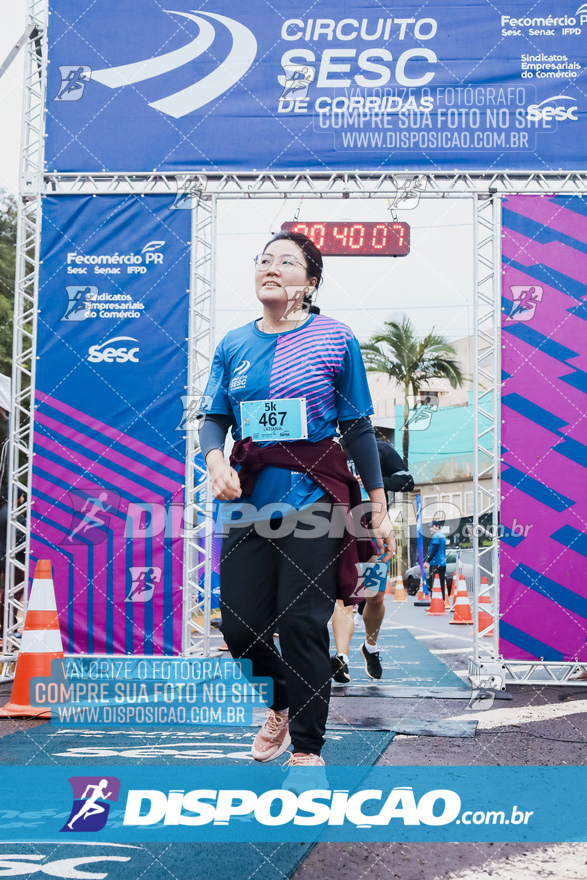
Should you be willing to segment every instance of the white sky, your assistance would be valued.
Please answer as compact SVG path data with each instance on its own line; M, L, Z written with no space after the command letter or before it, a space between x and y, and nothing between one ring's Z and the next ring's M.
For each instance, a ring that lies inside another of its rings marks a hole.
M324 312L349 324L360 339L364 340L389 318L404 312L410 316L419 332L426 333L432 328L453 340L470 334L472 326L473 265L472 204L471 200L423 199L414 210L397 209L398 219L410 223L412 230L412 250L409 256L401 258L328 257L325 262L325 282L319 293L318 303ZM318 220L390 221L387 200L312 200L306 197L301 204L298 199L231 202L220 202L219 213L217 275L217 340L229 329L253 319L260 313L254 295L252 258L285 220L292 220L299 206L301 221ZM22 50L0 81L0 186L17 193L21 125L24 54ZM4 60L26 27L26 0L0 0L0 64Z
M325 257L324 285L319 289L317 303L325 313L350 325L362 342L391 317L407 313L421 334L433 329L453 340L472 333L473 251L472 200L424 199L412 210L397 210L398 219L411 225L411 253L405 257ZM260 312L253 286L253 258L283 222L293 220L296 209L300 207L299 221L342 220L386 222L391 220L386 199L313 200L304 198L300 206L300 199L229 202L220 202L217 268L217 341L228 330L254 319Z
M22 107L22 92L24 61L24 50L21 51L8 70L0 79L0 186L15 194L18 190L18 176ZM0 0L0 65L2 64L26 28L26 0Z

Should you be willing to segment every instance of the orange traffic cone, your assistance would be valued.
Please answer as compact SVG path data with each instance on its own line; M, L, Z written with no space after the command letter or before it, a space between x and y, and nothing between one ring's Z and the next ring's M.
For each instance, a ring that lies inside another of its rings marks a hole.
M440 584L440 579L437 573L434 578L431 603L427 613L431 615L438 616L446 614L445 607Z
M451 589L449 599L449 610L451 613L454 612L456 597L458 589L458 581L455 574L452 580Z
M458 589L454 605L454 617L450 624L473 624L465 578L462 573L459 579Z
M422 579L420 582L420 587L416 599L413 604L416 606L425 607L429 607L430 603L430 593L426 594L424 591L424 582Z
M386 595L390 595L394 594L394 589L395 585L393 581L392 580L391 575L388 574L388 578L387 580L385 593Z
M407 600L402 576L399 573L396 579L394 597L393 602L406 602Z
M28 717L51 718L50 709L39 709L30 705L30 682L33 677L49 677L51 673L51 660L64 658L57 613L51 565L50 560L39 560L37 563L24 624L21 646L16 666L15 676L9 703L0 709L0 717Z
M463 575L462 570L457 581L456 576L456 572L451 593L451 606L450 611L452 614L455 610L456 603L456 599L458 595L458 591L462 589L466 591L466 582L464 574Z
M444 601L445 609L446 611L450 611L451 607L448 581L445 581L445 596Z

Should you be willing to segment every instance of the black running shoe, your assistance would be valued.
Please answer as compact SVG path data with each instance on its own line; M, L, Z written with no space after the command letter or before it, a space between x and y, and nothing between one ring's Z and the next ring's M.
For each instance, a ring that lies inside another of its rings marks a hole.
M382 668L379 656L379 652L370 653L366 648L366 644L364 642L359 649L365 661L365 669L368 676L373 679L381 679L382 675Z
M349 672L348 665L342 658L342 655L338 654L335 656L330 658L332 675L333 680L339 683L348 683L351 679Z

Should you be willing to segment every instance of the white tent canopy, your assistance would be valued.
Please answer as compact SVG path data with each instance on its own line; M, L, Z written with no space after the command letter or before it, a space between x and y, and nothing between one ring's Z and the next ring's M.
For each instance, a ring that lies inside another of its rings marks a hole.
M11 378L7 376L0 374L0 408L9 413L11 409Z

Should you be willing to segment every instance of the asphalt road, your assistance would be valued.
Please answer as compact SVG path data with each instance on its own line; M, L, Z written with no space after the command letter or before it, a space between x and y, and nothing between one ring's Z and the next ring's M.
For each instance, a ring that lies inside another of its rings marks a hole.
M341 713L381 714L381 703L388 703L386 711L394 717L453 720L474 718L479 722L473 738L397 735L380 759L379 764L397 766L527 766L584 765L587 760L587 686L507 686L512 701L496 700L490 710L467 711L468 700L369 698L334 698L333 706ZM587 876L587 843L536 844L522 843L397 843L355 844L317 844L291 880L348 880L472 880L487 877L497 880L543 880L585 880ZM389 599L384 627L406 627L458 675L467 680L468 659L472 656L472 627L454 626L449 623L450 617L429 617L423 608L414 608L412 598L405 604L394 603Z
M529 766L584 765L587 759L587 686L563 687L556 685L547 687L525 686L507 686L513 700L496 700L490 709L467 710L468 699L381 698L333 696L331 718L386 716L405 720L454 721L475 719L478 723L475 737L422 736L398 734L381 757L379 764L395 766ZM294 874L292 880L393 880L474 880L489 876L496 880L587 880L587 843L514 844L510 843L355 843L317 844ZM456 674L467 681L467 662L472 653L471 627L450 626L449 617L430 617L410 599L404 604L393 603L389 598L384 628L405 627ZM0 721L0 735L38 725L37 721ZM8 699L10 686L0 685L0 704ZM215 633L214 642L219 645L222 637Z

